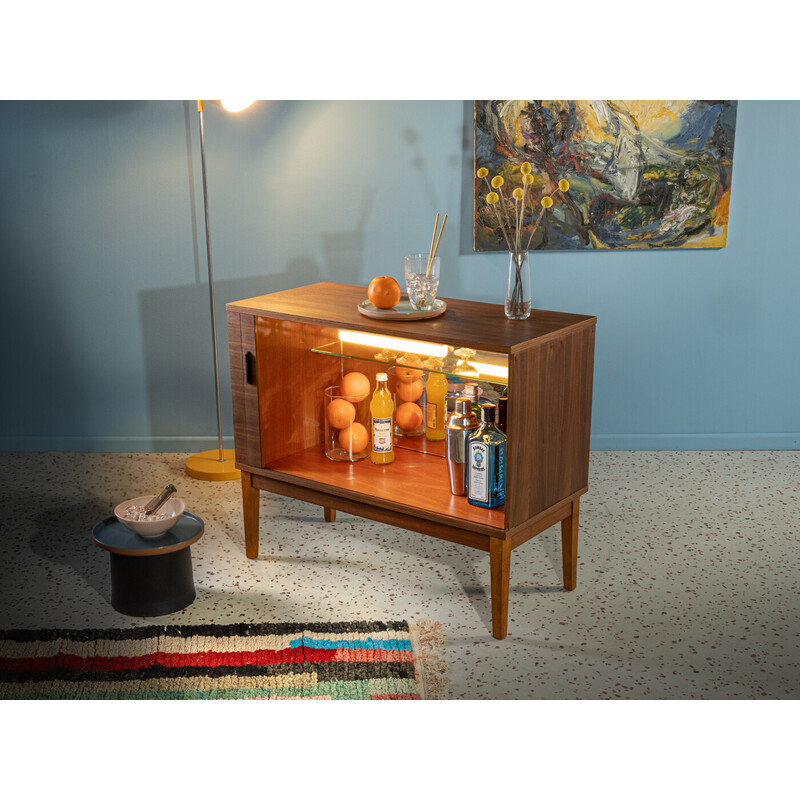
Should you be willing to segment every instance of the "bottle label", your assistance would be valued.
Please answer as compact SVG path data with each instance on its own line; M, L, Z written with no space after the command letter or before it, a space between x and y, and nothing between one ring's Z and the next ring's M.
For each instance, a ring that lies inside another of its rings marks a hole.
M497 462L497 484L496 488L499 494L504 498L505 496L505 476L506 454L506 443L504 440L497 448L496 454Z
M469 448L469 478L468 482L469 490L469 498L487 503L489 499L488 463L489 459L489 452L487 446L480 442L471 442Z
M431 429L435 429L437 425L436 408L436 404L428 401L426 408L426 427Z
M373 418L373 451L380 453L387 453L392 451L392 422L391 418Z

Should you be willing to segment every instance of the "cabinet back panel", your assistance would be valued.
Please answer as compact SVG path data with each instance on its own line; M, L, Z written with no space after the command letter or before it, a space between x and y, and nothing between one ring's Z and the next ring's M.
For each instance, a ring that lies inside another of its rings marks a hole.
M323 359L311 353L311 347L336 338L336 330L265 317L256 317L255 321L259 407L259 422L261 433L261 467L274 460L323 443L323 389L337 382L338 374L335 359Z
M311 447L324 448L324 389L339 384L344 373L358 370L368 377L374 389L376 373L385 367L372 363L314 353L311 349L337 339L338 329L266 317L255 317L260 429L261 433L261 466Z

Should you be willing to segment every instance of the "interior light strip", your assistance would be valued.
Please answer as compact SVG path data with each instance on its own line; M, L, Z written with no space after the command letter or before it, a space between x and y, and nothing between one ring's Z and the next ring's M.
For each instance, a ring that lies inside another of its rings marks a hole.
M436 358L446 358L448 351L448 347L444 345L394 337L347 330L339 330L338 337L341 342L370 346L396 351L400 354L408 352Z
M474 361L469 361L468 364L473 367L483 376L500 378L507 381L508 379L508 367L506 366L497 365Z

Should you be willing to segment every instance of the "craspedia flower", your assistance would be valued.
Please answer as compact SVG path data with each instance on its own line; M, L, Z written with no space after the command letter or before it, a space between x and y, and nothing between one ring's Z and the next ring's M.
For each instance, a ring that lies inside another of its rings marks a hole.
M525 162L521 165L520 169L523 175L527 175L531 173L532 169L531 165L529 162Z
M476 177L481 178L485 178L488 174L488 169L484 167L477 169Z
M563 179L559 181L558 185L559 191L560 189L563 193L569 190L570 185L568 180L564 179Z
M512 196L513 194L514 199L519 200L521 200L523 196L523 190L518 187L513 190Z
M495 192L489 192L486 197L486 202L489 204L493 204L497 203L499 199L499 195Z
M496 189L501 187L504 183L503 177L499 175L496 176L491 179L491 186Z
M546 209L551 207L553 204L553 199L549 196L544 196L541 200L542 207Z
M528 185L532 185L534 182L534 175L530 173L524 175L523 180L524 184Z

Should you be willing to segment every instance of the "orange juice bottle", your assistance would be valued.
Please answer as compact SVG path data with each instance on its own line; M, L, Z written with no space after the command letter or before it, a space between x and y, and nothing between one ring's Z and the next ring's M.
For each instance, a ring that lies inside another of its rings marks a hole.
M391 394L388 389L388 373L378 373L376 376L377 386L370 403L372 437L371 458L372 463L380 465L392 463L395 458L393 447L393 427L394 405Z
M448 379L444 374L437 372L429 372L426 384L426 421L425 436L430 441L441 441L445 439L445 401L448 388Z

